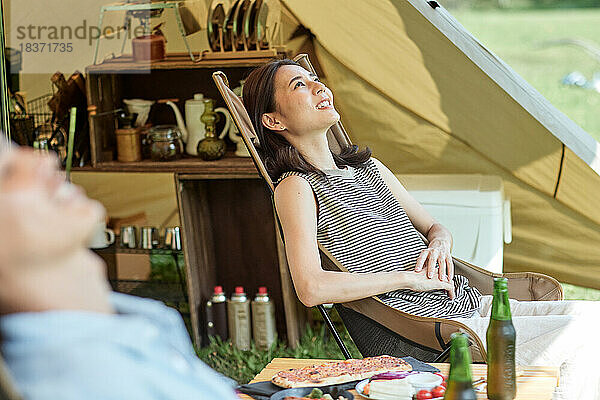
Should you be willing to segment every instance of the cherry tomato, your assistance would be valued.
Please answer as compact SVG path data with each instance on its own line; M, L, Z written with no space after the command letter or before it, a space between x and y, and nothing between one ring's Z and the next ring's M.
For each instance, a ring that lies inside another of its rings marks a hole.
M437 398L445 396L444 395L446 390L445 387L444 387L440 385L431 390L431 391L433 398Z
M417 394L416 396L417 400L423 400L432 399L433 397L432 393L430 391L424 390L420 390Z

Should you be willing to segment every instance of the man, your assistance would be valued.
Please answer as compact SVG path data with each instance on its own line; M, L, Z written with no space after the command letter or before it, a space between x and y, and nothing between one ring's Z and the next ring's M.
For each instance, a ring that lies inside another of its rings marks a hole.
M56 159L38 155L27 149L14 148L7 152L7 145L0 140L0 325L1 351L19 389L26 399L221 399L237 399L228 380L208 368L196 358L185 328L177 312L157 302L110 292L103 263L86 245L96 229L101 228L105 210L100 204L86 197L80 189L65 183L58 169Z

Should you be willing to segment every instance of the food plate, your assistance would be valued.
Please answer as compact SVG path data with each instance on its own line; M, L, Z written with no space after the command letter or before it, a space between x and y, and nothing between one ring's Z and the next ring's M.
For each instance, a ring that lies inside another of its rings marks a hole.
M294 396L299 397L308 396L312 391L316 387L304 387L302 388L297 388L287 389L277 392L270 397L270 400L282 400L289 396ZM338 396L342 396L349 400L354 400L354 396L346 390L341 390L335 387L319 387L323 392L325 394L330 394L333 398L337 400Z
M355 390L362 396L368 399L377 400L376 398L373 398L368 395L364 393L364 388L367 383L369 383L370 379L366 379L357 383L356 387L355 385ZM439 398L434 398L430 400L443 400L443 397L437 397Z

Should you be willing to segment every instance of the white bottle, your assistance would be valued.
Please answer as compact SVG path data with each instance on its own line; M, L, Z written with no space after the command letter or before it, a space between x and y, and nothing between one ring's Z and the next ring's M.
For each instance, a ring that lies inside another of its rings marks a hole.
M205 138L205 128L204 124L201 120L201 117L204 112L204 101L203 103L204 96L200 93L194 94L194 99L190 99L185 102L185 109L186 125L188 133L188 136L185 149L187 154L194 155L198 155L197 150L198 142Z

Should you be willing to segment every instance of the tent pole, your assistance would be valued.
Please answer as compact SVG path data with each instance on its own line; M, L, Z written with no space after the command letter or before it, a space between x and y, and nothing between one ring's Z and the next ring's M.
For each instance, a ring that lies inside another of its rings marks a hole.
M5 45L5 26L4 22L5 14L4 1L0 0L0 129L9 141L11 137L10 132L10 99L8 91L8 84L7 82L8 76L6 68Z

